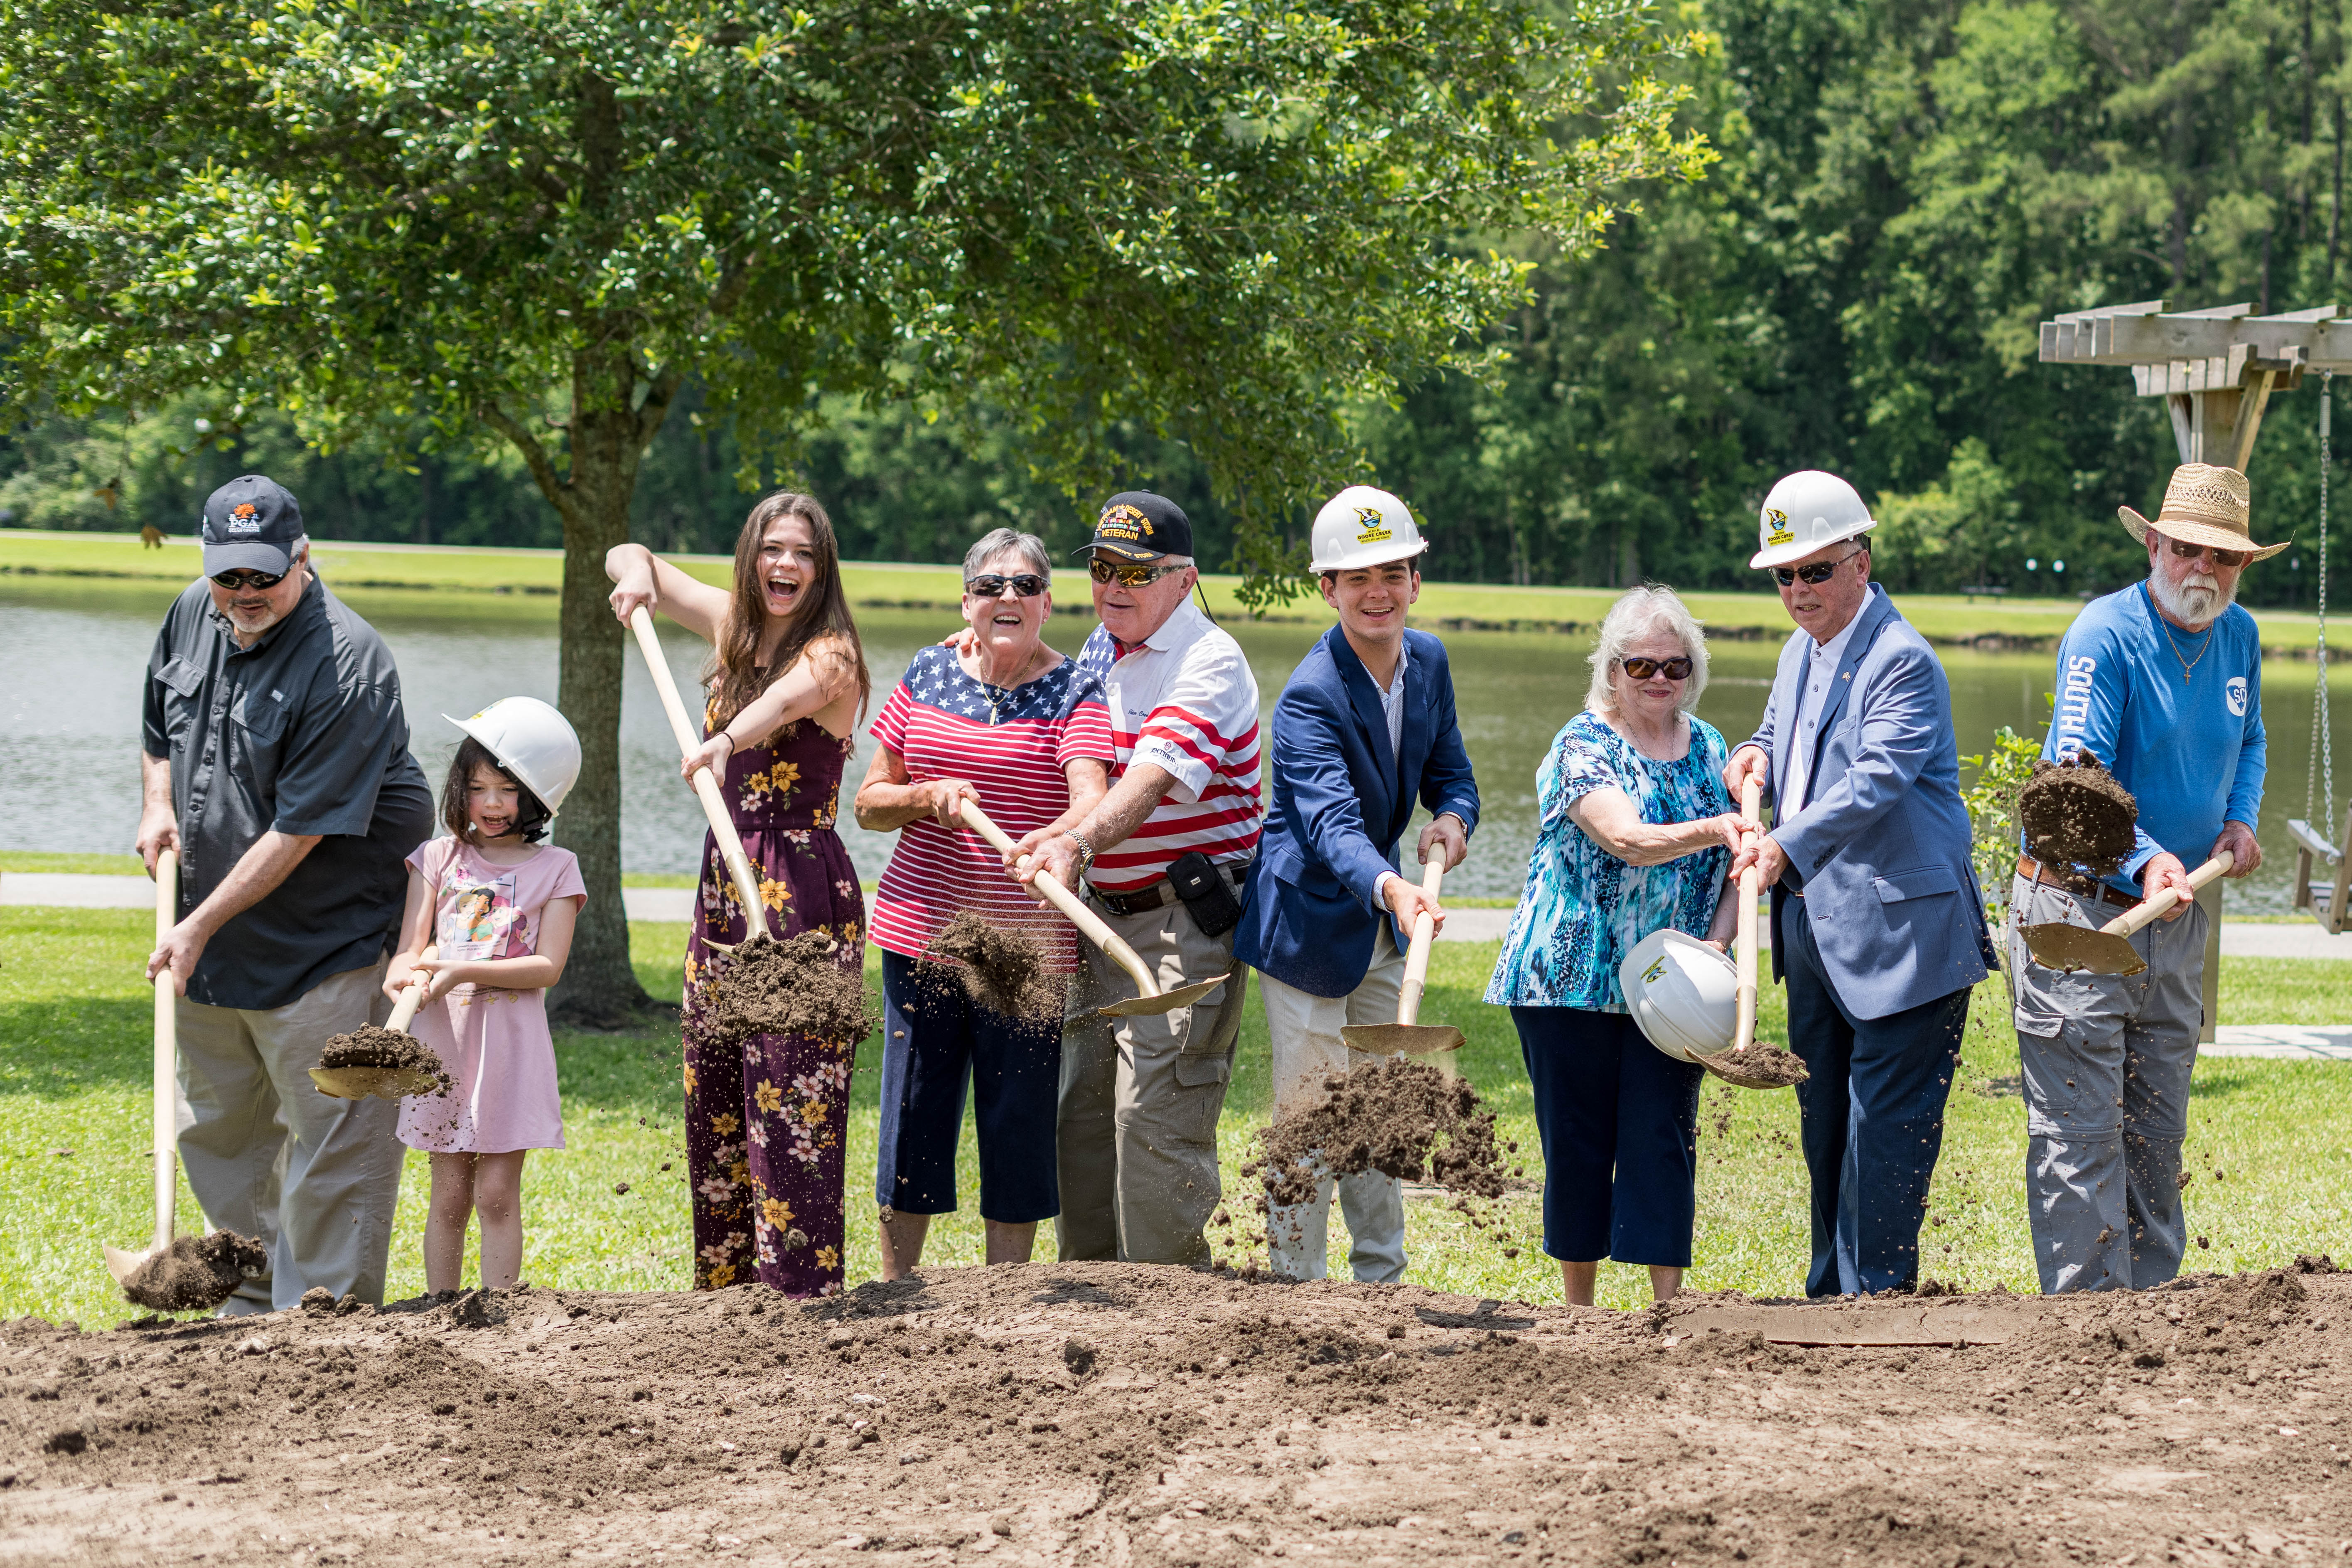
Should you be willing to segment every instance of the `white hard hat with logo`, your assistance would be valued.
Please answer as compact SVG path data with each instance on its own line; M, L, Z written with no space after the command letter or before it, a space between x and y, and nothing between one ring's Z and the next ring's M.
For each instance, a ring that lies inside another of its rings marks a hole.
M1748 564L1756 570L1783 565L1801 560L1836 542L1856 537L1877 525L1855 489L1839 477L1819 470L1805 470L1788 475L1776 483L1759 511L1759 550Z
M1662 1052L1679 1060L1691 1061L1726 1050L1733 1044L1737 1023L1738 971L1729 956L1683 932L1670 928L1655 931L1635 945L1621 963L1618 978L1629 1011L1646 1038Z
M1318 573L1346 571L1411 560L1427 549L1409 508L1399 498L1377 488L1360 485L1344 489L1321 507L1312 524L1310 570Z
M448 720L481 744L554 814L577 781L582 766L582 750L575 731L557 709L544 701L525 696L500 699L469 718Z

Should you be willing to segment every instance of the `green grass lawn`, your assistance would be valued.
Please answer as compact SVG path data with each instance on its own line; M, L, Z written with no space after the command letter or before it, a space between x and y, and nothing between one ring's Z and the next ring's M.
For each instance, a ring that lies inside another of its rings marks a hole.
M507 595L517 611L529 615L533 600L551 617L561 578L561 552L436 547L361 548L322 541L314 547L322 571L343 595L360 604L372 592ZM0 573L152 581L159 588L185 584L196 573L193 539L177 536L162 550L142 549L135 536L0 529ZM1432 583L1426 584L1414 615L1424 622L1464 621L1494 626L1596 625L1618 595L1612 589ZM1990 636L2055 639L2081 609L2074 599L1969 599L1963 595L1905 595L1901 605L1907 619L1930 639L1954 643ZM849 563L843 578L852 602L864 607L929 607L954 604L960 592L960 574L951 566ZM1776 595L1760 589L1750 593L1694 592L1686 596L1694 613L1718 633L1743 630L1784 636L1790 626ZM2311 643L2313 617L2305 613L2256 611L2265 647L2305 647ZM1240 614L1236 578L1213 574L1203 585L1218 615ZM1057 598L1066 605L1085 605L1088 596L1084 572L1066 568L1055 574ZM726 582L730 567L722 559L680 558L681 567L706 582ZM1275 613L1281 617L1324 623L1328 616L1318 600L1300 599ZM451 615L478 615L478 605L443 599Z
M140 911L0 908L0 1317L34 1314L98 1326L130 1315L102 1268L100 1245L142 1246L147 1236L149 998L138 977L152 918ZM676 1036L559 1036L569 1150L534 1156L526 1182L527 1277L542 1285L604 1289L684 1288L689 1277ZM2341 1217L2352 1205L2352 1160L2333 1136L2352 1065L2208 1058L2197 1069L2191 1105L2189 1211L2193 1230L2211 1242L2192 1262L2225 1270L2277 1264L2306 1250L2346 1250ZM2017 1056L1998 978L1980 990L1965 1044L1926 1232L1928 1272L1974 1287L2035 1288L2025 1220L2023 1107L2016 1093ZM1806 1257L1805 1190L1793 1096L1739 1092L1710 1082L1703 1102L1696 1288L1797 1294ZM1463 1217L1432 1201L1408 1205L1409 1279L1433 1287L1497 1298L1558 1300L1558 1271L1538 1251L1538 1206L1531 1191L1501 1205L1502 1243L1475 1237ZM1528 1091L1508 1015L1479 1002L1496 944L1444 943L1436 950L1423 1018L1460 1024L1468 1037L1458 1061L1540 1174ZM2340 1022L2352 1013L2352 963L2238 960L2224 971L2222 1015L2234 1022ZM859 1057L851 1129L848 1273L853 1284L877 1273L872 1184L877 1045L870 1040ZM1253 997L1220 1133L1229 1193L1267 1110L1269 1070L1263 1016ZM412 1154L396 1221L391 1282L395 1297L420 1291L425 1157ZM929 1262L971 1265L982 1256L970 1121L961 1153L966 1210L934 1223ZM633 928L635 967L649 991L674 994L685 927L642 923ZM1630 1308L1647 1299L1640 1270L1611 1265L1602 1269L1603 1301ZM1779 1038L1783 1016L1777 988L1763 998L1762 1033ZM183 1228L193 1228L197 1212L183 1186ZM1332 1257L1346 1251L1335 1213Z
M92 875L144 875L144 863L137 854L92 854L7 850L0 850L0 873L54 873Z

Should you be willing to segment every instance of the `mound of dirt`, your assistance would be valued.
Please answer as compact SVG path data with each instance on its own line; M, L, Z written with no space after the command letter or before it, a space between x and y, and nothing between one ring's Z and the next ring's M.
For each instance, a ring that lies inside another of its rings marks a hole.
M992 1560L1037 1564L1252 1565L1277 1557L1342 1563L1901 1564L2336 1561L2352 1526L2341 1409L2352 1388L2352 1279L2290 1271L2043 1300L1999 1293L1776 1304L1698 1295L1636 1314L1501 1302L1400 1286L1266 1284L1209 1272L1100 1262L932 1270L821 1301L790 1302L761 1289L620 1296L522 1289L433 1302L80 1332L26 1320L0 1326L0 1519L25 1562L484 1563L562 1561L867 1563Z
M1715 1070L1716 1076L1742 1088L1766 1089L1794 1086L1810 1080L1810 1071L1801 1059L1787 1050L1759 1042L1739 1052L1723 1051L1705 1059Z
M2092 755L2083 752L2062 762L2036 761L2018 796L2018 814L2029 847L2036 859L2056 866L2081 866L2098 878L2112 875L2134 851L2137 807L2135 797Z
M230 1231L217 1230L201 1237L176 1236L163 1253L151 1257L121 1282L124 1294L131 1301L156 1312L209 1311L225 1302L243 1280L260 1277L269 1268L269 1253L257 1241Z
M1063 1011L1066 987L1062 977L1046 972L1045 952L1033 938L1023 932L992 926L976 911L963 910L955 915L927 947L924 960L918 964L918 977L923 984L960 985L973 1003L1009 1017L1059 1018Z
M1451 1078L1426 1061L1397 1056L1366 1063L1325 1079L1326 1099L1320 1105L1278 1121L1259 1133L1261 1160L1243 1173L1261 1177L1269 1204L1284 1207L1311 1200L1323 1175L1346 1176L1374 1170L1406 1182L1431 1181L1464 1195L1495 1199L1507 1188L1507 1175L1495 1140L1494 1119L1465 1079Z
M430 1077L436 1087L426 1092L447 1093L454 1084L438 1055L415 1036L366 1023L352 1032L331 1036L323 1049L320 1065L325 1068L372 1068L415 1071Z
M769 1033L806 1036L829 1042L861 1042L877 1025L869 1010L860 969L841 963L834 940L821 931L807 931L781 942L767 937L755 937L713 961L719 971L700 1025L701 1036L715 1044L731 1044L751 1035Z

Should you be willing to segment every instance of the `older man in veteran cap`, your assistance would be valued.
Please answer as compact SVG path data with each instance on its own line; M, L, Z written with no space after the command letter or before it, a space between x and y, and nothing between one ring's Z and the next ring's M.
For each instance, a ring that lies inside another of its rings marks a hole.
M2254 834L2266 768L2256 622L2232 601L2244 567L2288 547L2251 542L2249 482L2232 468L2189 463L2176 469L2153 522L2126 507L2118 515L2147 552L2147 579L2087 605L2061 642L2055 710L2043 754L2053 761L2087 753L2105 764L2138 801L2135 851L2113 877L2021 858L2011 894L2011 971L2028 1113L2030 1220L2043 1290L2148 1288L2178 1274L2185 1241L2179 1176L2189 1081L2201 1028L2207 911L2185 900L2129 939L2147 968L2131 977L2055 971L2036 963L2017 930L2055 921L2096 927L2162 889L2188 886L2187 864L2228 852L2232 878L2251 875L2263 858Z
M385 938L404 907L405 855L432 833L431 795L412 756L394 663L376 633L316 578L296 498L263 476L242 476L213 493L202 515L204 573L169 611L152 656L145 692L140 848L152 874L165 849L180 854L179 919L150 957L150 979L168 968L179 991L180 1159L209 1223L258 1238L271 1250L271 1273L245 1282L223 1310L226 1316L291 1307L313 1286L380 1303L402 1157L394 1101L331 1100L307 1078L329 1037L377 1017Z

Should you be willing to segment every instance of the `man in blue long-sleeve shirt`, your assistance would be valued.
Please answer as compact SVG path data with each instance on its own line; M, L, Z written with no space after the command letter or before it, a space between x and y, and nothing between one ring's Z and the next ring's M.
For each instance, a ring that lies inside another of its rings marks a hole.
M2043 1290L2148 1288L2178 1274L2186 1238L2179 1179L2189 1081L2201 1027L2207 915L2187 900L2130 939L2148 968L2129 978L2054 971L2034 963L2017 930L2044 921L2099 926L2146 897L2187 881L2187 866L2229 851L2234 878L2249 875L2262 859L2254 834L2266 764L2256 622L2232 601L2243 568L2287 546L2252 544L2248 480L2234 469L2189 463L2177 469L2154 522L2126 507L2119 515L2148 550L2147 579L2088 605L2061 643L2056 708L2043 755L2056 761L2086 752L2107 765L2139 803L2135 852L2111 878L2021 858L2011 896L2011 970L2028 1110L2030 1216Z

